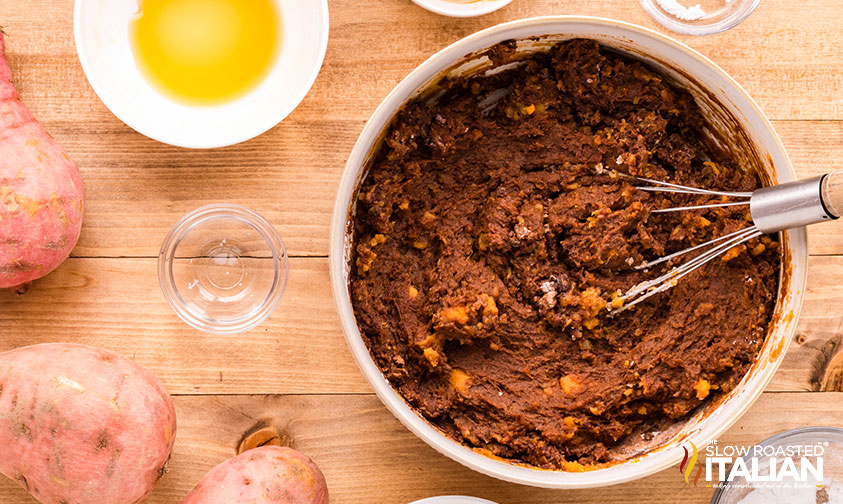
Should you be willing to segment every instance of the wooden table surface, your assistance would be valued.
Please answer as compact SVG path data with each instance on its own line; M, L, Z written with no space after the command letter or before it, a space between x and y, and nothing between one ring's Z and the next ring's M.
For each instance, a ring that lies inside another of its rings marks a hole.
M278 428L290 445L310 455L325 470L334 504L404 503L432 495L462 493L509 503L702 503L711 498L711 489L687 487L674 469L625 485L582 491L549 491L508 484L474 473L434 452L400 425L372 393L347 350L330 295L327 258L330 212L345 159L369 115L398 81L433 52L477 30L508 20L545 14L585 14L617 18L661 30L634 0L517 0L499 12L476 19L451 19L428 13L407 0L331 0L330 42L322 71L307 98L285 121L257 139L221 150L193 151L163 145L134 132L111 114L93 93L77 60L72 34L72 0L0 0L0 22L8 32L7 47L14 80L24 102L80 165L88 195L83 233L71 258L22 297L0 292L0 351L42 342L64 341L85 343L115 350L138 361L160 377L175 397L179 427L171 468L147 502L177 503L212 466L234 454L243 433L263 421ZM843 3L839 0L765 0L749 19L728 33L703 38L677 37L716 61L755 97L781 135L800 178L839 168L843 150ZM251 207L276 225L288 245L292 268L289 287L280 308L259 328L238 336L216 336L195 331L180 321L161 296L156 277L156 253L166 232L185 212L211 202L233 202ZM767 392L719 443L752 443L781 430L806 425L843 425L843 397L840 376L843 365L843 312L837 304L843 295L843 221L810 229L809 287L795 342ZM1 480L0 503L19 504L33 501L9 480Z

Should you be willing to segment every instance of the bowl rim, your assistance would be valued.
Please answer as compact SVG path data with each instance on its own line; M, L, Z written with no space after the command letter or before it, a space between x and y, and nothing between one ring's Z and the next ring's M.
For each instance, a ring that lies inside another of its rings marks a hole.
M491 36L510 35L518 29L533 28L536 35L566 32L563 25L584 24L636 33L677 50L713 72L734 91L748 109L746 119L756 118L770 141L764 145L784 162L775 166L776 175L795 180L792 164L777 133L764 113L748 93L725 71L704 55L666 35L645 27L622 21L590 16L559 15L534 17L502 23L476 32L438 51L408 74L383 100L368 120L349 155L337 192L331 225L329 268L335 305L348 346L359 367L381 401L405 427L440 453L478 472L507 481L534 486L563 489L588 488L617 484L645 477L679 462L682 453L663 449L673 443L673 437L661 446L624 462L608 467L579 472L545 470L489 457L447 437L415 412L392 387L373 360L360 334L354 315L345 275L346 261L346 235L353 196L371 147L376 144L378 136L396 112L395 101L402 105L414 97L420 88L413 83L420 79L429 83L432 67L435 75L452 66L471 51L470 47ZM696 441L701 444L722 434L738 420L762 393L780 365L792 338L804 299L807 257L807 232L803 229L789 230L787 236L792 249L789 292L779 292L792 315L785 322L776 357L755 371L749 370L733 393L741 392L741 397L735 397L728 417L711 420L720 409L716 408L707 418L684 435L681 442ZM747 379L752 381L752 387L745 387Z
M491 13L500 9L512 2L512 0L481 0L468 3L449 2L446 0L411 0L417 5L431 12L445 16L461 18L475 17ZM480 1L486 5L479 5Z
M264 217L252 210L241 205L226 203L215 203L199 207L183 215L167 233L162 242L157 259L157 274L162 294L170 307L183 322L198 330L219 335L229 335L244 332L261 324L277 309L286 291L290 272L289 259L285 243L275 227ZM216 320L198 315L188 308L175 284L173 273L173 264L178 246L187 234L199 225L215 219L231 219L247 225L264 239L267 249L272 253L273 271L273 282L263 302L258 308L238 317L225 320Z
M330 34L329 11L327 0L307 0L314 2L318 1L321 20L320 32L322 34L317 58L313 69L298 93L274 114L268 115L266 120L247 128L239 128L240 133L223 141L213 142L205 142L200 139L193 141L185 141L169 139L146 127L140 127L126 114L116 110L115 103L103 86L94 76L93 68L87 54L86 46L82 38L82 7L84 2L89 2L95 0L74 0L74 14L73 24L76 53L87 80L97 96L110 112L133 130L149 138L165 144L192 149L210 149L230 146L250 140L264 134L282 121L295 110L308 94L321 71L326 53Z
M779 432L770 436L752 446L784 446L785 441L793 443L795 437L797 443L805 443L807 440L803 437L820 436L825 436L825 441L843 443L843 428L824 425L812 426L799 427ZM710 504L726 504L725 500L731 496L732 486L718 486L711 498ZM727 471L728 475L734 464L732 464ZM829 438L837 438L830 441Z
M480 498L466 495L444 495L440 496L430 497L414 501L409 504L497 504L495 502Z
M652 18L663 26L679 34L698 36L711 35L724 32L736 27L749 17L760 4L760 0L729 0L737 3L734 11L722 19L709 22L690 22L665 14L656 0L640 0L641 6Z

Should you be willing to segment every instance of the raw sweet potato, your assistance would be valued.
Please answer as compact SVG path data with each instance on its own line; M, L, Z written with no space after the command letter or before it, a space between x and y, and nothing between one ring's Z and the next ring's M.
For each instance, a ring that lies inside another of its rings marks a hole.
M139 365L113 352L77 344L52 343L31 346L0 353L0 473L15 480L43 504L133 504L144 498L164 473L173 447L176 426L174 406L170 397L158 379Z
M307 457L291 448L275 446L263 446L242 453L214 467L181 503L186 504L328 504L328 490L324 476L317 466Z
M80 233L84 203L83 185L78 168L66 153L36 120L24 104L20 101L11 81L11 72L5 57L4 36L0 30L0 288L15 288L22 291L32 281L52 271L67 257L77 241Z

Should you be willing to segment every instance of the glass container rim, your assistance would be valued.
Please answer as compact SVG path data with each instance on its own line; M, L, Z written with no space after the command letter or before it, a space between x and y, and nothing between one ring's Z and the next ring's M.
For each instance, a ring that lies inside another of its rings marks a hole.
M241 205L225 203L215 203L196 208L186 214L169 230L162 243L158 257L158 279L164 297L180 319L195 329L216 334L235 334L254 328L265 320L277 308L286 289L289 275L289 260L284 242L272 224L259 214ZM198 225L220 218L234 219L249 225L265 240L266 245L272 256L274 271L272 286L260 306L239 317L225 321L199 316L189 309L176 288L172 272L176 249L188 233Z
M697 24L665 14L659 6L657 0L640 0L640 4L649 15L661 25L673 31L681 34L698 36L711 35L724 32L733 28L746 19L759 5L760 0L730 0L740 5L723 19L706 24Z
M770 446L787 439L800 436L807 434L823 434L832 437L840 437L839 441L843 444L843 429L829 426L806 426L783 431L768 437L752 446ZM711 504L722 504L722 499L728 495L729 488L718 487L712 496ZM732 471L730 466L729 471Z

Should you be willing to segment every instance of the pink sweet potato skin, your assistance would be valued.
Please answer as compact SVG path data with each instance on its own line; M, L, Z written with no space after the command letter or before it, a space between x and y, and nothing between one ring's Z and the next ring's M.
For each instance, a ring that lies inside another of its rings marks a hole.
M77 344L51 343L20 348L0 354L0 473L18 482L36 499L45 504L134 504L147 495L164 472L172 450L176 428L175 412L172 400L158 379L139 365L110 351Z
M317 466L307 457L291 448L275 446L263 446L242 453L214 467L181 503L186 504L328 504L328 490L324 476Z
M38 122L20 100L11 82L11 72L5 57L4 35L0 31L0 288L17 288L51 272L67 257L78 240L82 222L84 199L82 180L76 165Z

